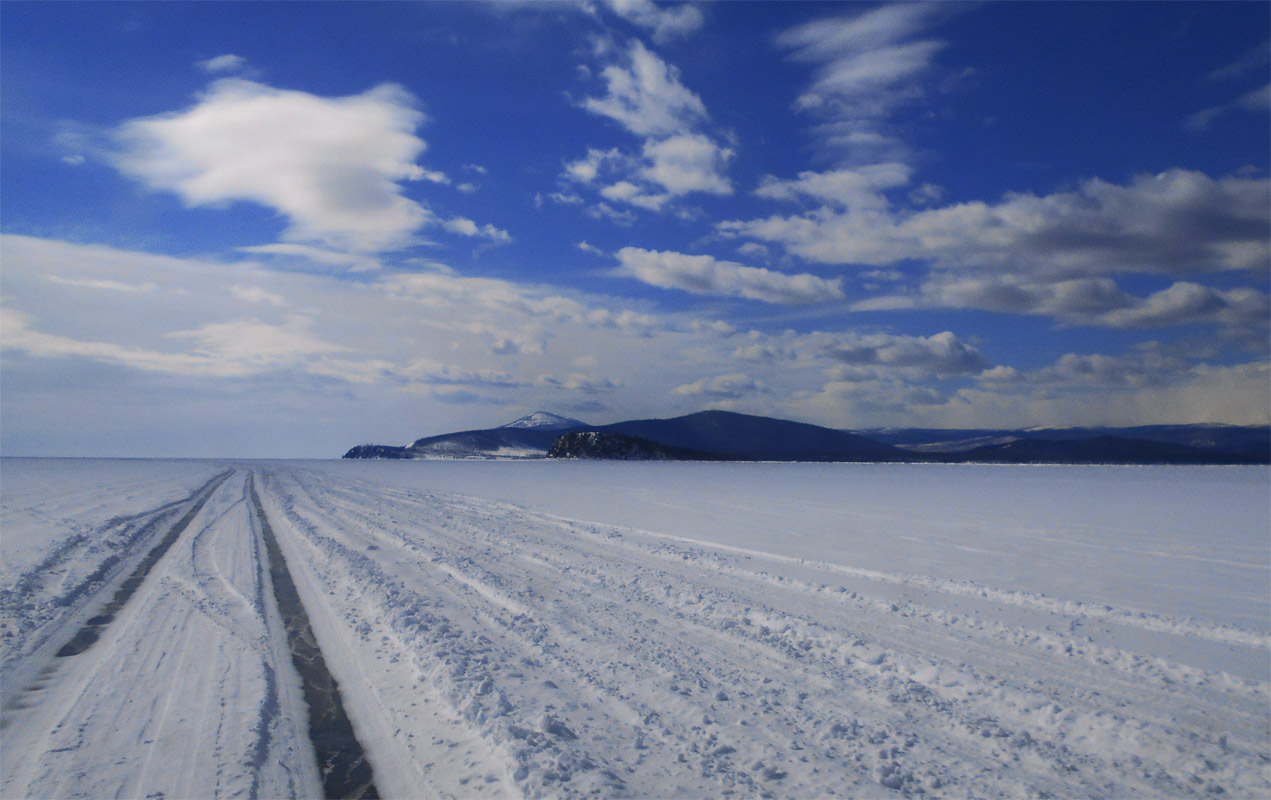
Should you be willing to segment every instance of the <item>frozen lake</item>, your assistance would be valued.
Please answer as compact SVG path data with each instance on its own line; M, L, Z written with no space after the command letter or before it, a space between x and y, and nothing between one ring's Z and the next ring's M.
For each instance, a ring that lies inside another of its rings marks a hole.
M999 589L1041 592L1055 597L1200 618L1271 634L1271 471L1264 467L1232 468L763 463L739 464L663 462L557 462L331 461L311 464L335 475L348 475L394 486L455 492L512 502L547 512L688 538L870 569L984 583Z
M1265 468L1140 468L893 465L514 462L239 462L4 459L0 467L0 621L3 625L3 796L220 795L310 796L322 793L301 691L274 593L260 521L270 526L383 796L948 796L1266 796L1271 790L1271 473ZM86 651L61 659L54 654L140 570L144 575ZM150 567L145 558L165 535L172 543Z

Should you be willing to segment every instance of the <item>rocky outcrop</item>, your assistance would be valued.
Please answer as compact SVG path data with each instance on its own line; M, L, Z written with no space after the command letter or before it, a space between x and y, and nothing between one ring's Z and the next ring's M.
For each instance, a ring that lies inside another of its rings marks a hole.
M407 448L382 445L366 444L353 447L343 455L343 459L408 459L413 457Z
M718 458L709 454L664 445L642 438L613 433L593 431L562 434L553 443L547 454L548 458L624 460L700 460Z

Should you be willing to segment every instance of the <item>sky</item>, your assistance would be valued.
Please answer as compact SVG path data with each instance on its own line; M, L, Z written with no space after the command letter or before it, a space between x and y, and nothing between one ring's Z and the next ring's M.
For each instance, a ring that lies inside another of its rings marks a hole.
M1268 292L1271 281L1271 5L1257 2L1022 3L584 2L568 3L4 3L0 36L0 445L3 455L335 457L357 443L404 444L424 435L495 426L541 408L596 424L722 408L845 428L1271 423Z

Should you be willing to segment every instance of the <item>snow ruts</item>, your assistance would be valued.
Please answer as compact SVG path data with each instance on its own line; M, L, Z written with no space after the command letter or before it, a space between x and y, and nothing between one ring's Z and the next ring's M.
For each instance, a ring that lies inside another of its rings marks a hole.
M392 749L396 763L429 761L422 775L467 796L488 785L528 796L927 795L947 797L1188 796L1264 797L1271 790L1268 685L1135 652L1135 635L1169 637L1201 647L1236 646L1220 627L1206 632L1163 617L1101 645L1081 627L1137 618L1114 608L1088 618L1075 609L993 592L964 596L943 586L901 585L866 573L751 551L742 552L545 515L498 502L367 485L301 470L278 470L268 476L266 502L292 530L294 551L310 568L310 587L324 587L331 636L339 637L376 707L350 706L392 734L368 740L372 759ZM448 705L465 757L439 760L414 712L419 697Z
M0 797L274 797L319 795L321 783L304 725L305 714L299 683L290 667L285 634L275 606L261 543L253 530L246 496L245 473L237 472L212 491L206 501L91 649L74 657L53 659L23 703L6 708Z
M324 796L330 798L356 798L360 800L375 800L379 797L372 771L346 714L338 686L328 670L320 648L315 640L309 618L302 603L257 494L254 481L249 478L248 489L253 514L267 551L274 596L281 614L294 666L301 679L308 712L309 732L322 777Z
M1243 663L1267 653L1265 637L1225 626L1105 606L791 557L774 530L771 545L745 549L540 513L492 500L385 486L291 465L242 466L215 490L90 651L64 660L38 649L5 650L6 665L53 664L18 705L6 705L0 796L308 797L322 794L322 781L305 726L306 713L258 528L268 522L382 794L391 797L787 796L920 797L1263 797L1271 794L1271 686L1223 670L1223 653ZM32 594L8 608L17 630L44 631L29 624L63 584L32 575ZM132 565L146 548L74 547L60 559L32 558L74 576L89 573L100 552L127 552ZM115 525L101 536L135 536L137 525ZM172 522L189 505L154 512Z

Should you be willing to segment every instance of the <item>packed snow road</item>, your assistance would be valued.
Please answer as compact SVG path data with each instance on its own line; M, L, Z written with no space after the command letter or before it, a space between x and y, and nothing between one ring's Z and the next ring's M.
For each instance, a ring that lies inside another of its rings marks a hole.
M783 465L678 465L674 474L625 465L606 509L559 501L594 485L546 464L522 464L520 504L496 498L516 481L483 486L479 464L431 481L444 466L183 462L161 479L142 462L68 462L69 478L45 461L5 461L3 493L4 710L1 796L314 797L333 792L315 751L302 684L271 568L282 560L375 778L373 790L386 797L754 796L953 797L1264 797L1271 793L1271 620L1265 540L1267 471L1175 471L1170 492L1200 502L1225 480L1227 530L1205 531L1213 546L1197 552L1180 532L1150 545L1187 569L1195 614L1171 613L1181 601L1141 602L1151 566L1122 568L1127 590L1090 590L1110 553L1148 552L1144 531L1119 510L1102 540L1085 540L1062 564L1071 580L1049 577L1046 563L991 567L990 540L1029 535L1056 541L1072 534L1041 512L1013 527L986 511L988 533L962 535L945 524L960 513L933 503L911 479L906 536L846 547L869 500L824 464L839 488L814 515L763 536L740 522L735 533L703 521L737 477L766 474L771 487L746 491L755 509L783 500ZM185 517L187 522L89 648L61 659L55 656ZM905 560L947 546L986 554L976 562ZM843 531L837 546L809 545L813 518ZM669 505L704 519L686 527L640 508ZM1084 485L1068 501L1095 504L1098 495ZM1071 473L1053 489L1072 493Z

